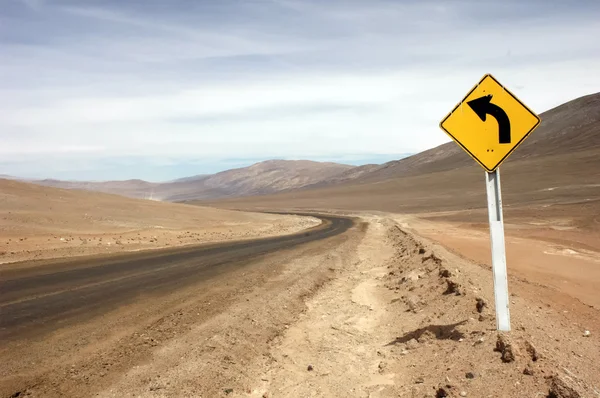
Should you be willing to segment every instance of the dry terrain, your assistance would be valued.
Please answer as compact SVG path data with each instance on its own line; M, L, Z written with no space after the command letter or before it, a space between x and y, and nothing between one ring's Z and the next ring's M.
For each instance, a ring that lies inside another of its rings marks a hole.
M542 114L542 124L501 168L503 200L505 215L509 272L534 282L553 287L600 309L599 293L600 269L600 178L596 170L600 169L600 94L594 94L570 102ZM348 211L367 210L402 215L411 227L468 258L481 263L489 262L489 243L484 178L484 171L453 142L396 162L391 162L352 181L273 195L223 200L213 205L226 208L253 209L332 209Z
M523 299L521 311L544 319L537 319L523 330L540 329L540 341L555 339L557 343L571 338L578 342L585 329L598 327L589 323L600 318L600 182L597 171L600 165L600 93L578 99L542 114L542 125L502 168L502 182L507 240L507 255L511 292ZM215 205L225 208L248 209L274 209L333 210L347 212L366 211L396 220L404 228L439 246L438 250L470 264L478 264L484 271L481 277L489 278L490 254L483 170L454 144L447 144L412 157L367 170L360 177L331 184L322 184L296 191L252 198L227 199ZM516 384L512 392L499 393L496 384L493 388L488 385L489 390L481 390L474 396L546 396L542 391L521 393L522 384ZM547 396L573 396L597 397L600 390L597 385L579 395L564 393ZM569 343L552 348L558 356L579 351L568 348ZM576 325L580 328L567 334L556 330L558 321L562 325ZM573 381L585 380L576 375L567 364L561 367ZM451 350L457 355L469 355L471 347L462 350L455 347ZM501 383L507 375L501 373L487 383ZM594 350L587 363L600 361L600 354ZM548 318L545 314L562 314L570 319ZM445 370L439 366L432 374L437 376ZM430 352L429 361L438 355L435 349ZM406 396L422 396L421 392L413 394L405 390ZM468 274L471 279L477 274L472 268ZM488 363L474 358L473 364ZM513 309L513 315L519 316L518 310ZM487 395L483 391L497 391ZM552 324L543 323L552 319Z
M319 220L298 217L238 212L178 204L163 203L146 200L136 200L108 194L56 189L8 180L0 180L0 263L37 259L151 249L192 244L264 237L292 233L315 225Z
M457 144L451 142L404 159L377 166L370 165L354 168L338 176L299 190L251 198L229 198L214 203L220 207L237 208L276 208L284 206L296 208L322 208L352 210L376 210L400 213L413 213L476 209L485 206L484 172ZM565 203L582 203L600 198L600 181L597 171L600 167L600 92L571 101L541 114L542 123L502 166L502 181L505 206L509 207Z
M600 324L597 310L560 291L516 277L510 277L512 332L499 335L495 330L491 273L488 266L467 260L407 229L404 217L360 213L355 227L344 234L255 260L216 279L156 296L152 294L85 322L64 327L51 334L3 345L0 356L6 365L0 376L0 391L4 396L199 397L536 397L597 397L600 393Z

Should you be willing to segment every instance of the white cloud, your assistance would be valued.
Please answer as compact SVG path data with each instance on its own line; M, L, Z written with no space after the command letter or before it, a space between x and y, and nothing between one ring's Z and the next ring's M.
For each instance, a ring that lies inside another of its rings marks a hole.
M437 123L483 74L490 72L538 112L600 89L600 43L599 8L585 2L582 8L557 9L539 14L534 5L467 2L320 2L280 0L270 2L246 2L238 5L213 5L187 12L177 7L158 14L150 1L147 8L133 9L119 2L88 6L44 6L29 17L32 25L9 24L14 39L0 41L0 74L9 77L0 84L0 152L4 159L17 159L22 155L43 163L45 154L90 154L90 160L113 156L147 156L155 159L185 157L211 158L312 157L414 152L448 141Z

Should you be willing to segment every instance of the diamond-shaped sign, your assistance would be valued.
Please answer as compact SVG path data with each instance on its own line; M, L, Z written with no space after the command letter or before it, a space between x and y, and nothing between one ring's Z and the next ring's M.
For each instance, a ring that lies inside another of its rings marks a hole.
M440 127L472 157L489 172L494 171L527 137L540 123L539 117L499 83L492 75L486 74L482 79L452 111L440 122Z

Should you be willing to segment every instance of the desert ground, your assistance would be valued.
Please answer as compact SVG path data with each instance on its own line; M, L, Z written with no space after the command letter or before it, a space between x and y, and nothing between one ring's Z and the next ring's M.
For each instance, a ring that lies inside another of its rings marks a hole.
M11 262L152 249L221 241L258 238L293 233L316 225L319 221L304 217L235 212L195 206L178 205L147 200L136 200L100 193L50 188L14 181L0 179L0 264Z
M3 396L294 397L446 397L596 397L600 391L600 351L598 310L568 293L510 273L512 332L500 335L495 329L491 267L461 255L412 228L413 219L401 215L344 212L355 220L355 226L344 234L259 258L218 278L157 296L152 294L91 319L57 329L54 333L4 343L0 355L5 365L0 376L0 390ZM433 231L431 223L420 231Z

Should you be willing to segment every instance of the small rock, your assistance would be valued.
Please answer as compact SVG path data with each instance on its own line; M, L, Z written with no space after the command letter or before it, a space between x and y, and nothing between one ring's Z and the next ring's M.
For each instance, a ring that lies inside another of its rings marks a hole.
M423 377L419 377L415 379L415 384L423 384L425 381Z
M267 392L265 392L262 396L262 398L270 398L270 394Z
M589 330L585 330L583 334L584 337L590 337L591 333Z
M532 365L527 365L523 371L524 376L525 375L532 376L534 375L534 372L531 366Z
M436 393L436 398L443 398L448 397L448 394L445 389L441 388L439 388Z
M226 388L228 389L224 389L224 393L227 395L228 395L232 393L233 393L234 390L231 388Z
M423 248L419 248L418 252L419 254L423 254L425 253L425 249Z
M462 397L466 397L467 396L467 392L466 391L462 391L458 394Z
M461 293L460 288L461 288L460 284L450 279L446 279L447 284L447 288L444 294L450 294L461 295Z
M313 369L314 369L312 365L308 365L307 370L309 371L313 371Z
M486 315L480 314L478 318L479 321L482 322L486 321L487 319L487 317L485 316Z
M418 280L422 278L422 271L417 270L413 270L402 277L401 282L413 281L413 282Z
M406 348L410 350L413 350L419 347L419 344L417 340L413 338L414 339L409 340L406 344Z
M582 396L574 387L569 385L563 380L557 376L553 376L550 380L550 389L547 398L581 398Z
M451 272L447 269L443 268L439 270L439 276L444 278L448 278L452 276Z
M466 378L469 379L473 379L477 376L472 372L467 372L465 375Z
M425 330L418 338L417 341L420 343L424 343L435 340L437 338L436 337L435 333L429 330Z
M476 308L478 312L478 313L482 313L487 305L487 302L482 298L477 298L476 301Z
M418 311L419 307L419 302L418 298L411 296L410 296L405 299L405 302L410 312L416 313Z
M515 361L515 356L512 345L509 339L506 335L499 334L497 339L495 351L499 352L502 354L501 358L503 362L508 363Z
M422 258L422 262L426 262L430 260L438 266L440 266L442 263L442 259L436 256L435 253L432 252L431 254Z
M535 347L531 342L527 341L525 341L525 348L532 361L536 362L539 358L539 355Z

